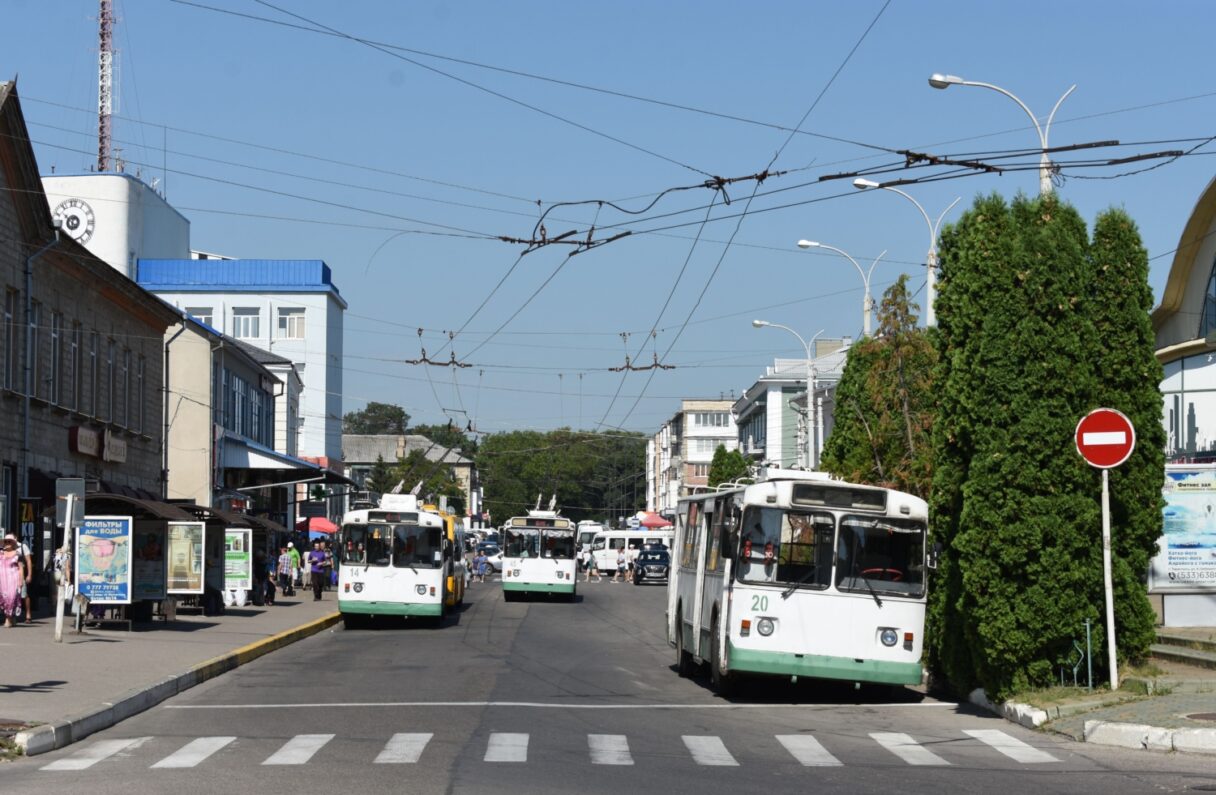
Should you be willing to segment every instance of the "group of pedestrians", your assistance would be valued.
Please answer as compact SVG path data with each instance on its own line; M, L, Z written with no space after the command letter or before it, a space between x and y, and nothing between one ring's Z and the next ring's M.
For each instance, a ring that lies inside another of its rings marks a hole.
M304 558L291 541L280 547L280 552L274 568L279 588L284 596L295 596L295 586L312 589L314 601L322 601L322 592L330 588L336 567L332 544L316 539L313 543L313 547ZM273 604L273 596L269 603Z
M608 582L633 582L634 570L639 551L635 545L630 545L628 549L622 548L617 550L613 575ZM585 548L580 556L580 566L583 570L585 582L590 582L593 576L598 583L604 580L595 556L590 548Z
M475 552L471 560L470 566L468 570L470 574L470 582L485 582L487 575L491 573L488 557L484 549L480 549Z

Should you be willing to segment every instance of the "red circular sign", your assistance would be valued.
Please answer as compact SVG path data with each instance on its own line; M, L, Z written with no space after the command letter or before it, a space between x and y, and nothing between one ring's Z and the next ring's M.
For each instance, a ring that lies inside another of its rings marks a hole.
M1081 419L1076 428L1075 435L1076 448L1082 457L1092 466L1104 469L1116 467L1124 463L1133 451L1135 444L1135 430L1130 420L1122 413L1114 409L1100 408L1091 412Z

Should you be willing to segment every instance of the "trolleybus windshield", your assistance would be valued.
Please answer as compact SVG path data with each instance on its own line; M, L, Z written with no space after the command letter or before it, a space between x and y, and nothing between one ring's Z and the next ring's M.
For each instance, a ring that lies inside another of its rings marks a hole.
M562 529L510 526L505 529L504 558L530 558L573 559L575 550L575 529Z
M806 510L802 511L763 507L748 507L743 516L736 570L741 581L780 584L823 590L831 584L831 569L835 524L833 515L825 511Z
M922 522L903 519L878 518L859 516L843 516L840 521L836 567L836 588L841 591L913 597L923 596L925 590L924 571L924 551L926 528Z
M424 566L430 568L442 566L442 550L441 527L421 527L415 524L373 524L348 524L343 527L342 563L351 565L409 567Z

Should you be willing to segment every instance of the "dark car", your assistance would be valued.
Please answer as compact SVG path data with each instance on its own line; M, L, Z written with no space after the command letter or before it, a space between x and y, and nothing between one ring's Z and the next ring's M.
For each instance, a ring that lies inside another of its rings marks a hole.
M669 553L664 549L644 550L640 552L635 562L634 573L634 585L641 585L643 581L667 581L670 562Z

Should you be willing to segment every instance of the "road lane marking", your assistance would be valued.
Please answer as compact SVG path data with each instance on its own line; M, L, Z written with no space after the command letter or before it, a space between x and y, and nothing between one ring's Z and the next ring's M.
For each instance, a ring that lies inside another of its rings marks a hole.
M881 732L868 735L885 748L911 765L926 766L950 765L947 761L921 746L909 734Z
M964 733L980 741L1018 762L1029 764L1048 763L1061 761L1046 752L1036 748L999 730L964 730Z
M738 766L738 763L726 748L722 740L716 736L689 736L685 735L682 739L697 764L708 766Z
M628 740L626 735L588 734L588 740L592 764L601 765L633 765L634 763L628 747Z
M152 765L151 768L192 768L219 750L236 740L236 736L214 736L197 738L170 755Z
M389 741L374 761L375 764L406 763L416 763L426 746L433 736L433 733L396 733Z
M826 750L812 735L777 735L776 738L797 761L804 766L841 766L842 762Z
M315 754L335 736L334 734L301 734L294 737L281 748L264 761L261 765L299 765L307 763Z
M285 704L280 703L264 704L226 704L162 705L160 709L181 710L251 710L320 708L325 710L347 708L425 708L430 707L459 708L464 707L480 709L495 707L511 707L540 709L595 710L675 710L812 709L853 708L855 704L829 703L817 704L807 703L772 704L764 703L717 703L695 704L651 703L584 704L533 702L487 701L403 701L399 702L348 702ZM957 708L961 704L948 702L920 702L916 703L866 703L864 707L872 709L917 708Z
M91 767L97 763L130 748L136 747L150 738L135 738L98 741L67 758L56 761L41 768L45 771L70 771L83 770Z
M528 733L509 733L495 732L490 735L484 761L489 762L502 762L515 763L527 761L527 756L529 737Z

